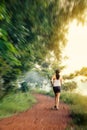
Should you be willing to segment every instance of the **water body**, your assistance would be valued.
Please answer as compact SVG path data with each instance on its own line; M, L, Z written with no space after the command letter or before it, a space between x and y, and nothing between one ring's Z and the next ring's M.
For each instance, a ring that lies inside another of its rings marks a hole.
M76 77L72 80L76 82L78 86L74 91L76 93L78 93L82 95L87 96L87 77L81 76L77 76L79 77Z
M87 82L82 82L80 81L76 84L78 84L78 87L75 91L75 92L80 94L83 95L87 96Z

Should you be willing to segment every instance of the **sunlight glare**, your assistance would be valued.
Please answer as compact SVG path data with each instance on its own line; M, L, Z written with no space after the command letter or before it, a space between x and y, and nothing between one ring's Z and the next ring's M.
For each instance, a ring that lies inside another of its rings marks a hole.
M83 67L87 67L87 57L86 59L87 53L87 22L83 27L81 24L77 25L76 21L74 21L70 24L69 29L68 38L68 42L66 47L64 51L64 55L68 56L68 59L65 61L62 62L66 65L67 65L67 66L64 71L66 73L71 73L75 71L76 70L78 70L82 68Z

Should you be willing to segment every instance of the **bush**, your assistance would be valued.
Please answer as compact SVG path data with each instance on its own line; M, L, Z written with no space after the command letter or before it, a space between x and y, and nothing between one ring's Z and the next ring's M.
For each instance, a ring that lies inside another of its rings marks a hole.
M65 91L72 91L77 88L77 83L73 81L71 82L66 82L62 85L62 89Z
M28 87L27 82L23 82L22 84L21 82L21 88L22 92L27 92L28 91Z

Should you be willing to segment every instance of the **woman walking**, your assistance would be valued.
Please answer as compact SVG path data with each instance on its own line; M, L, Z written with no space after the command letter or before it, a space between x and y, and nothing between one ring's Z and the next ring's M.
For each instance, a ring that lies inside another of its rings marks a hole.
M52 108L58 110L59 108L59 102L61 89L62 81L62 76L61 78L59 70L56 70L54 75L52 77L51 81L53 86L53 90L55 95L55 106Z

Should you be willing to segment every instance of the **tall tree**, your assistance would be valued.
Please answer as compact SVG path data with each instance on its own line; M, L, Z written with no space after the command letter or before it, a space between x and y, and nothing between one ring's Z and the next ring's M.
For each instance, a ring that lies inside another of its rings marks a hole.
M43 61L45 61L49 56L51 57L50 52L53 52L53 54L57 62L60 63L61 57L61 52L62 48L66 45L67 38L66 40L66 34L68 30L68 23L72 20L76 18L79 22L84 22L85 18L85 13L87 9L87 4L86 0L48 0L50 1L44 0L1 0L0 3L0 55L0 59L6 64L8 69L4 70L3 69L4 73L0 74L4 81L5 84L7 81L11 82L12 80L16 80L17 76L18 75L19 75L21 71L24 72L34 67L35 63L37 63L41 65ZM0 66L0 69L2 69L2 66Z

